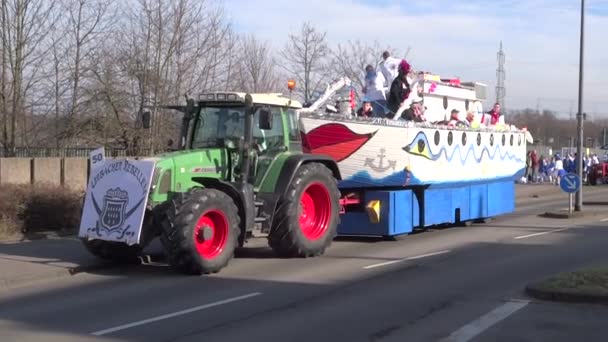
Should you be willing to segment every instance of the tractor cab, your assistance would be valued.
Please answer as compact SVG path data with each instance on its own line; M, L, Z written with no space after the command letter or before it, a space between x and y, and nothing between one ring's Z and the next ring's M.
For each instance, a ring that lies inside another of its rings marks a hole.
M215 148L224 148L228 151L229 159L234 167L232 174L234 175L233 181L239 181L239 176L242 172L244 154L248 152L250 159L250 177L247 181L257 185L272 161L278 154L293 150L292 141L299 141L299 135L295 111L302 107L299 103L284 97L280 94L251 94L252 106L248 107L245 102L246 94L238 93L211 93L201 95L193 116L189 123L188 133L182 139L185 143L184 149L195 150ZM247 116L252 114L251 129L248 128ZM251 131L251 145L247 140L247 132Z
M198 99L187 99L187 106L171 106L165 107L183 112L182 126L177 144L173 144L172 151L157 156L157 169L154 176L158 183L153 185L153 202L164 202L168 191L180 192L195 185L200 178L212 178L235 183L249 183L256 187L261 183L272 162L279 154L301 148L296 111L302 107L300 103L280 94L249 94L234 92L214 92L199 95ZM166 181L162 184L163 176Z

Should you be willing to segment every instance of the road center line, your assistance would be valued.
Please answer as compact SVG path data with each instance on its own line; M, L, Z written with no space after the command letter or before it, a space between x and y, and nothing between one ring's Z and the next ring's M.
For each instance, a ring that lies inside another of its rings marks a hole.
M183 310L147 319L110 328L90 333L96 336L100 336L142 325L174 317L191 313L234 302L243 300L257 296L263 294L259 292L254 292L242 296L234 297L230 298Z
M508 317L517 311L529 304L529 301L525 300L511 300L506 303L498 307L457 330L441 341L442 342L466 342L471 340L492 326Z
M519 240L517 239L522 239L539 236L557 232L564 231L569 229L571 228L567 227L565 228L557 229L543 232L539 233L537 233L521 236L516 237L513 239Z
M386 266L398 263L405 261L412 260L420 259L433 256L444 254L451 252L451 250L443 250L445 251L440 251L421 255L409 257L401 259L385 262L377 264L369 265L362 268L365 269L372 269L374 268Z

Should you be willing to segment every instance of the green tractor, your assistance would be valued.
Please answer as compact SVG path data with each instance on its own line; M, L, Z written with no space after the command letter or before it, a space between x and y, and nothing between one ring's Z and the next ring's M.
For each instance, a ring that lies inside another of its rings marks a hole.
M186 105L165 107L183 112L183 118L179 142L174 150L154 157L155 165L139 243L134 245L96 239L83 241L88 250L99 257L119 261L137 258L145 247L155 238L159 237L165 249L169 265L186 274L216 273L226 266L233 257L236 248L244 246L248 239L255 237L267 237L269 245L279 257L310 257L322 255L336 236L340 212L340 192L336 184L341 176L335 161L329 157L302 153L297 111L301 106L298 102L277 94L210 93L200 95L198 101L189 98Z

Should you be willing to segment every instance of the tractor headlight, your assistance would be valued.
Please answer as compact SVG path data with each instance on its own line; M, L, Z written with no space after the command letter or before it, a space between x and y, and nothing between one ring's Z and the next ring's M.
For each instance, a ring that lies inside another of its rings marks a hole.
M158 179L160 175L161 168L157 167L154 170L151 183L151 191L149 192L154 192L157 186Z

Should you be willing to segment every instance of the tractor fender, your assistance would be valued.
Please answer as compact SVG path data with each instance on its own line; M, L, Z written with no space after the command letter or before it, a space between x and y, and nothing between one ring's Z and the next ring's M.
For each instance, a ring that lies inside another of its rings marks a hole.
M331 170L334 176L337 180L341 180L341 174L336 162L333 158L324 155L306 154L296 154L298 155L293 155L286 159L282 167L275 189L275 193L280 195L281 197L285 195L287 189L293 180L297 171L302 165L313 162L317 162L323 164L330 170Z

